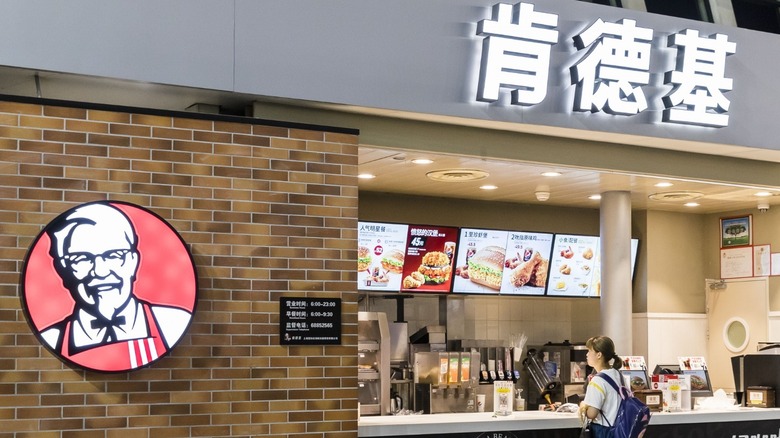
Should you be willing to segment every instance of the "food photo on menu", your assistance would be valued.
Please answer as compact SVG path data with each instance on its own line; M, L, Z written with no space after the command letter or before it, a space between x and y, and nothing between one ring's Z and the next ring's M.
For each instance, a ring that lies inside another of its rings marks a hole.
M545 287L547 283L549 274L550 254L554 235L546 233L516 232L508 232L505 251L505 258L501 290L501 294L518 295L544 295Z
M454 293L498 294L501 286L505 261L505 249L507 238L507 231L472 229L461 229L459 239L452 289Z
M596 280L601 276L594 276L599 267L597 253L599 246L599 236L585 236L557 234L553 245L547 289L547 295L554 296L585 297L600 296L600 281Z
M406 250L402 275L401 290L409 292L449 292L452 281L455 253L457 247L458 229L449 227L409 225L406 241Z
M364 222L358 222L358 253L357 257L358 285L358 290L372 290L390 292L397 292L401 290L402 276L405 256L406 242L408 231L408 225L400 224Z

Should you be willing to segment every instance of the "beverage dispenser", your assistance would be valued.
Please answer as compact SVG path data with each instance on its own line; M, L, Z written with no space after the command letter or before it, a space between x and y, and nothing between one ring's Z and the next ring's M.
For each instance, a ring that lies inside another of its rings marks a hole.
M479 353L473 352L454 352L441 351L437 352L417 352L414 357L415 409L424 413L476 412L476 388L478 384L478 368L473 367L480 362Z
M386 315L380 312L358 312L358 400L360 404L360 415L386 415L390 413L390 335Z

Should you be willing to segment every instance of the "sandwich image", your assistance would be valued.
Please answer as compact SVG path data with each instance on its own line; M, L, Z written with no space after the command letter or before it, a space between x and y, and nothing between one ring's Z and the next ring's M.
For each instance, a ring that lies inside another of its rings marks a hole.
M424 276L425 284L431 284L436 285L441 284L449 280L451 272L450 260L446 253L437 251L432 251L425 254L422 259L422 264L417 270Z
M398 249L387 252L381 259L381 264L384 269L389 272L396 273L401 273L403 269L404 257L404 253Z
M477 284L483 285L496 290L500 289L502 279L505 257L505 249L495 246L487 246L476 252L468 261L468 271L470 280Z
M359 271L365 271L370 266L372 259L371 252L369 248L365 246L359 246L358 250L357 269Z

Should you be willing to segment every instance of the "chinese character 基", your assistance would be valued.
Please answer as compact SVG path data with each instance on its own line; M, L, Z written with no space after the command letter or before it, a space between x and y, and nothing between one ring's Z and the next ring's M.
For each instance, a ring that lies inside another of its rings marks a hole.
M664 106L664 121L705 126L724 127L728 125L728 110L731 102L724 96L723 92L732 90L733 80L725 77L725 61L727 56L736 53L736 43L728 41L727 35L717 34L710 37L700 37L697 30L685 29L687 30L669 36L668 45L676 48L682 55L677 57L676 70L667 72L665 83L676 85L671 93L663 98Z
M653 33L652 29L637 27L635 20L623 19L616 23L608 23L599 19L587 29L573 38L578 51L590 47L585 55L571 68L572 82L576 87L575 110L596 112L602 110L610 114L633 115L643 111L647 108L647 102L640 85L648 85L650 77L649 70L651 45Z
M484 37L479 86L477 99L486 102L498 101L499 89L503 87L511 90L511 104L530 105L539 103L546 97L551 46L557 42L558 34L557 27L558 15L534 11L534 4L519 3L513 6L508 4L495 4L492 10L492 20L481 20L478 24L477 34Z

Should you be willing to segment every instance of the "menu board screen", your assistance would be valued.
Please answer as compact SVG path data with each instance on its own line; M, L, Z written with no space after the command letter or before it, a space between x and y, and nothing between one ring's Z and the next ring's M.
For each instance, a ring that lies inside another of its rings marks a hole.
M411 292L449 292L452 280L455 253L457 245L458 228L430 226L409 225L406 243L406 250L402 277L401 290Z
M458 247L453 284L453 292L461 293L490 294L497 295L501 289L505 260L507 237L507 231L471 229L461 229Z
M392 292L398 292L401 288L402 277L405 255L407 235L409 226L404 224L399 224L364 222L358 222L358 262L357 267L358 273L357 278L359 290L368 290Z
M550 253L553 245L553 235L545 233L509 232L506 244L506 257L501 290L501 294L518 295L544 295L545 288L549 274Z
M599 244L599 236L585 236L556 234L552 252L547 289L547 296L581 297L596 296L600 295L600 276L594 275L600 268L597 255Z

